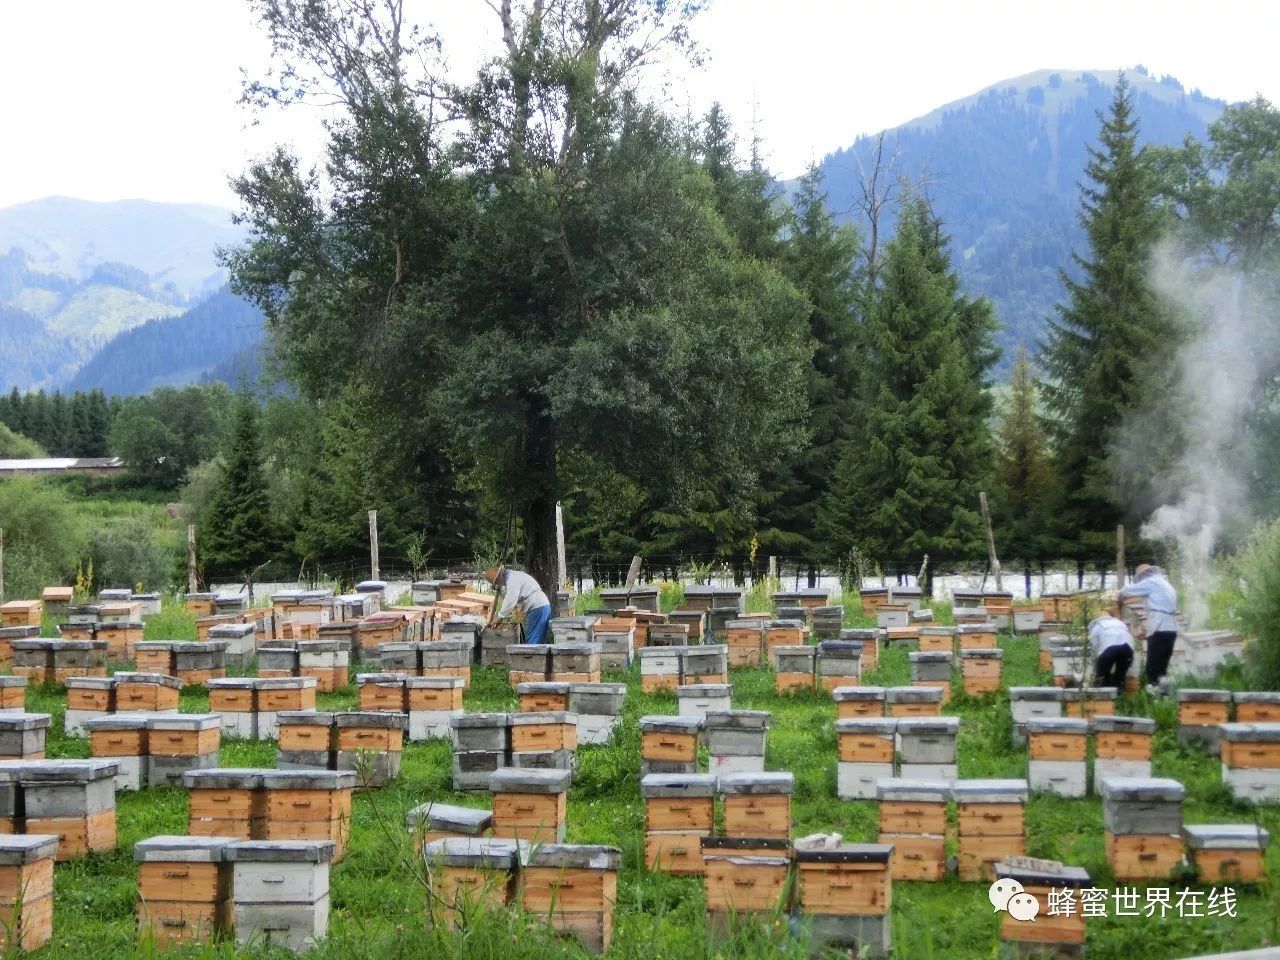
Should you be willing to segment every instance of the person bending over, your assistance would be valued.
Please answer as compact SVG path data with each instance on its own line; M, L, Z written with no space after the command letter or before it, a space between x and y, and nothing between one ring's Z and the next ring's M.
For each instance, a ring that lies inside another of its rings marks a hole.
M1094 668L1095 682L1100 685L1114 687L1119 693L1123 693L1127 673L1132 663L1134 654L1133 639L1127 626L1124 622L1108 613L1099 616L1091 621L1088 632L1090 651L1094 658Z
M517 606L522 613L526 644L544 644L552 611L547 596L533 577L526 573L501 567L489 567L484 571L485 579L503 594L503 603L491 620L491 624L511 619Z

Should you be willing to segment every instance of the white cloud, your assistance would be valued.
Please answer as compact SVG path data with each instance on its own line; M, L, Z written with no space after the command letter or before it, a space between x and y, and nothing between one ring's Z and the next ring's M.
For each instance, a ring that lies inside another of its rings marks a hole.
M1139 64L1230 101L1261 94L1280 100L1280 62L1274 55L1280 6L1263 0L1084 0L1050 3L1043 0L849 0L716 0L695 25L694 34L709 58L703 69L675 69L668 79L674 107L701 112L716 98L725 103L742 135L748 135L754 113L770 165L790 176L814 159L864 133L892 126L1004 79L1044 68L1111 68ZM241 66L256 72L267 59L268 47L242 0L9 0L0 11L0 81L4 148L0 153L0 206L57 193L105 201L125 197L234 204L226 177L278 140L314 151L317 115L312 107L267 115L257 127L237 101ZM436 19L457 72L469 72L492 41L492 12L479 0L408 0L413 15Z

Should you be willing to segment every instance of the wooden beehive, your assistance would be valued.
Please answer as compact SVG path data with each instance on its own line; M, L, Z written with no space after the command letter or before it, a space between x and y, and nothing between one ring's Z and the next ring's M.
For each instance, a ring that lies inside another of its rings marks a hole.
M643 760L653 761L693 763L697 761L702 722L701 718L663 715L640 717L638 722L641 733L641 756Z
M40 627L42 620L43 603L39 600L10 600L0 605L0 626L9 627L31 626Z
M1268 831L1254 824L1226 824L1204 825L1184 825L1183 836L1190 851L1197 876L1202 884L1256 884L1266 882L1265 851L1270 839Z
M238 839L259 839L265 836L267 813L267 798L263 786L263 770L213 769L187 771L183 777L183 785L188 789L188 834L192 836L207 836Z
M607 951L611 943L614 907L617 897L617 874L621 861L621 851L614 847L587 845L541 844L521 849L521 878L519 889L521 906L528 913L545 918L553 930L577 938L589 952L597 954Z
M0 922L0 949L34 951L51 940L53 932L54 862L59 842L59 837L46 834L0 835Z
M1019 921L1006 911L1002 916L1000 924L1000 938L1003 943L1028 945L1031 949L1052 950L1054 945L1067 947L1062 956L1083 956L1082 948L1085 942L1085 918L1077 903L1077 909L1069 914L1062 912L1057 916L1050 916L1048 908L1050 891L1071 890L1073 899L1078 900L1078 890L1092 886L1089 874L1082 868L1067 866L1057 862L1024 858L1009 858L994 865L995 877L1017 880L1025 892L1036 898L1042 907L1034 922Z
M648 869L684 875L701 875L705 868L701 850L701 838L714 833L714 802L716 779L713 774L649 774L641 779L641 792L645 799L646 865Z
M567 791L573 775L570 770L548 769L520 769L504 767L494 771L490 778L490 788L493 798L493 833L495 837L527 841L534 844L563 842L567 815Z
M432 839L423 844L422 853L426 864L430 894L429 905L433 918L451 930L461 926L478 911L498 910L513 902L517 888L518 844L514 841L499 838L450 836Z
M794 776L787 772L766 772L762 773L737 773L721 776L718 780L718 789L723 799L724 827L724 836L774 839L789 839L791 834L791 795L794 790Z
M331 840L335 846L332 862L338 862L344 855L350 831L353 791L356 785L356 773L345 770L262 770L262 788L266 795L265 840Z
M136 843L133 854L139 865L137 917L140 936L162 947L184 943L206 943L229 930L232 917L230 865L224 860L225 837L158 836Z
M115 709L119 711L138 712L177 711L181 685L178 678L164 675L138 672L115 673Z
M979 696L996 692L1001 688L1003 651L997 648L989 649L961 648L961 667L964 690L969 696Z
M891 846L884 844L841 844L837 846L815 849L798 846L795 853L799 908L805 915L859 916L882 916L890 911L892 900L892 879L890 871Z
M729 657L730 667L759 667L762 661L763 637L763 621L738 619L729 621L726 627L726 642L729 649Z
M952 786L952 796L956 803L959 848L958 873L961 880L974 882L995 880L994 863L1013 857L1025 855L1025 807L1029 793L1027 780L957 780Z
M940 881L946 874L945 838L946 826L946 806L949 789L947 782L898 779L884 779L877 782L876 791L879 802L879 844L892 844L891 875L894 880Z

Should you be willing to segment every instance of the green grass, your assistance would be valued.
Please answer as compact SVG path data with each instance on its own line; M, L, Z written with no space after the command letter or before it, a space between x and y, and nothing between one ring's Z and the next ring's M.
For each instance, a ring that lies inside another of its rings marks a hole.
M427 927L426 896L403 823L406 810L429 799L487 807L487 795L452 791L449 743L408 744L398 782L356 797L349 855L333 869L330 938L313 953L318 959L441 957L486 960L581 956L581 950L555 939L538 924L505 913L483 918L462 935ZM706 941L702 881L651 873L643 867L643 805L639 789L640 743L636 720L644 714L676 712L674 694L641 692L636 673L612 676L629 684L623 724L611 745L580 748L578 774L568 804L568 841L617 845L623 850L612 957L640 960L722 960L806 955L806 945L790 936L785 918L768 918L761 927L743 926L730 944ZM151 835L186 832L186 796L177 788L118 794L118 850L57 867L54 940L37 957L153 956L135 936L136 868L131 856L132 844ZM794 772L793 835L837 831L851 842L873 842L877 832L876 803L836 800L834 706L824 694L776 697L768 670L734 671L734 706L773 712L765 766ZM1275 883L1263 890L1241 889L1236 919L1112 918L1089 921L1088 955L1094 960L1159 960L1280 943L1280 914ZM987 904L985 886L950 879L939 884L897 882L893 894L895 958L950 960L995 957L999 919ZM1280 838L1280 808L1257 811L1234 804L1222 787L1216 759L1178 748L1173 705L1137 697L1120 701L1120 713L1153 715L1158 721L1154 773L1179 779L1187 788L1186 823L1258 822ZM1105 860L1099 800L1068 800L1036 795L1027 806L1028 853L1086 867L1096 886L1115 887ZM1026 776L1026 754L1011 747L1008 697L1001 695L980 700L955 695L945 712L961 716L960 774L964 778ZM54 714L47 750L50 757L84 757L88 744L60 735L65 697L57 688L36 688L28 692L28 709ZM468 710L516 710L517 701L503 671L476 669L465 702ZM1047 683L1049 677L1036 671L1036 639L1003 637L1005 685ZM272 766L275 745L225 740L220 759L227 766ZM171 604L147 625L148 638L194 637L193 620ZM910 682L906 651L889 648L865 682L892 686ZM180 957L268 956L258 948L237 951L225 944L165 954ZM319 709L354 709L357 695L351 688L319 696ZM188 689L182 694L182 710L194 713L208 708L204 691ZM1270 873L1280 877L1279 842L1267 853Z

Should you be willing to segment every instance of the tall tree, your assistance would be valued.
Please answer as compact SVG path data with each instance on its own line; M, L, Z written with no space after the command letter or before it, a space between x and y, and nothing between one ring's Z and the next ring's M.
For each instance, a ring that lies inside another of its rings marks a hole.
M1053 486L1053 476L1045 432L1036 409L1037 389L1026 347L1020 348L1014 362L1008 397L997 428L999 451L999 484L995 498L1002 536L1002 552L1008 557L1022 560L1026 593L1030 597L1032 563L1051 558L1052 542L1048 532L1047 509Z
M205 527L201 532L199 547L204 568L210 573L221 572L233 573L244 582L251 583L259 566L271 559L279 547L270 506L267 483L262 470L259 428L259 412L256 404L248 395L242 395L236 405L233 430L226 456L226 466L214 495Z
M863 373L866 386L860 404L856 441L845 445L819 512L819 524L840 553L855 547L879 561L917 564L925 552L935 559L975 554L981 541L976 496L991 467L975 458L975 451L991 442L979 437L990 425L973 417L974 365L965 345L972 319L965 314L974 304L957 296L940 235L931 231L932 217L925 204L918 200L909 203L885 252L878 289L870 294L866 334L868 354Z
M1155 361L1170 336L1169 324L1146 278L1147 263L1161 223L1149 167L1136 149L1138 126L1127 81L1120 77L1107 116L1100 117L1099 143L1091 148L1085 183L1081 187L1081 219L1089 246L1085 254L1074 255L1079 280L1062 271L1067 298L1049 324L1048 340L1040 356L1048 378L1044 388L1059 481L1055 518L1060 525L1064 547L1081 561L1109 545L1117 523L1124 517L1124 500L1111 460L1110 446L1126 414L1134 408L1144 390L1155 387L1146 377L1160 367Z
M559 465L570 454L585 454L677 505L695 500L727 463L740 464L734 494L750 502L766 454L798 443L804 410L801 372L809 354L801 298L775 269L743 254L716 213L712 183L690 160L688 147L670 121L633 95L640 68L685 41L693 3L654 4L644 0L530 0L494 5L504 49L468 88L448 94L462 122L454 160L441 146L439 92L418 64L437 65L431 48L413 42L398 0L381 7L258 0L289 82L312 75L339 94L342 112L328 146L327 182L305 173L285 151L237 181L251 242L230 258L237 287L262 307L292 370L309 394L326 397L354 382L384 401L378 412L390 432L439 423L449 457L475 486L510 504L530 571L548 585L556 579L555 507L568 488Z

